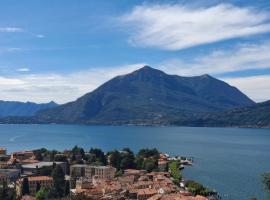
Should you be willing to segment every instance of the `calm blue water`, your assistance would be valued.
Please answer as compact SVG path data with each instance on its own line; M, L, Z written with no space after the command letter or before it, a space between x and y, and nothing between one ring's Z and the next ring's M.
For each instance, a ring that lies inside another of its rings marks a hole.
M199 128L177 127L144 127L90 126L68 125L0 125L0 146L7 147L9 152L17 150L33 149L43 147L51 149L63 150L78 145L88 149L92 147L99 147L106 151L114 149L120 149L124 147L129 147L135 151L144 147L155 147L164 152L174 155L193 156L195 160L194 166L184 170L184 177L196 180L208 186L217 190L222 195L223 199L238 200L244 200L254 196L263 199L265 195L260 180L260 175L264 172L270 171L270 129L248 129L226 128Z

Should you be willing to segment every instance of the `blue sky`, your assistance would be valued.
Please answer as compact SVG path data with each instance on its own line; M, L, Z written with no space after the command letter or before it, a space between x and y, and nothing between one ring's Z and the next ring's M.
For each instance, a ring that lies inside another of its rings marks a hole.
M16 1L0 1L0 88L3 100L11 100L45 102L52 100L61 103L74 100L85 93L91 91L104 82L116 75L128 73L147 64L171 74L176 74L184 76L191 76L203 74L209 74L239 88L251 98L258 102L270 99L270 2L266 0L240 0L222 1L216 0L194 1L141 1L137 0L129 1L124 0L110 1L91 1L87 0L75 1L68 0L62 1L46 1L38 0Z

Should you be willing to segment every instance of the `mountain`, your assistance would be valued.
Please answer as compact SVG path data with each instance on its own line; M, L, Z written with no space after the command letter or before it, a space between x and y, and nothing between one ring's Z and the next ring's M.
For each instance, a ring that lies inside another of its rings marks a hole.
M214 126L237 127L245 127L270 128L270 101L265 101L267 102L258 103L252 106L245 107L243 108L239 108L224 112L218 113L209 113L205 115L201 116L193 116L193 118L190 118L182 120L178 120L173 123L177 125L201 126Z
M160 124L165 124L177 119L183 119L195 113L219 112L231 109L236 108L254 105L254 102L236 88L231 86L224 82L207 75L191 77L183 77L175 75L169 75L159 70L146 66L129 74L115 77L102 85L92 92L86 94L75 101L53 108L37 112L36 119L41 122L68 123L89 123L112 124L134 123L135 124L151 124L155 123Z
M35 103L31 102L25 102L27 103L15 101L1 101L0 99L0 117L17 116L32 116L38 111L44 109L53 108L59 105L52 101L48 103L40 104Z

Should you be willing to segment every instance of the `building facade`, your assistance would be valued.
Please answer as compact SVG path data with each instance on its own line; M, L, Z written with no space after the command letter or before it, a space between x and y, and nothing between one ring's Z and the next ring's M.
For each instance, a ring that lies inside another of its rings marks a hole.
M30 196L31 195L35 195L37 191L37 188L52 188L53 184L53 179L52 177L44 176L34 176L32 177L28 177L29 187ZM16 188L18 196L19 195L21 195L22 190L21 192L23 181L23 179L20 179L17 183Z
M65 174L66 174L66 163L64 162L37 162L39 163L27 164L22 165L22 169L24 173L26 173L37 174L40 169L48 167L46 168L52 168L54 165L59 166L60 166Z
M114 167L108 166L95 166L88 165L85 169L85 177L90 178L94 177L95 176L99 178L99 179L106 180L112 180L115 176L116 169Z
M6 148L4 148L0 147L0 155L6 155L7 151Z

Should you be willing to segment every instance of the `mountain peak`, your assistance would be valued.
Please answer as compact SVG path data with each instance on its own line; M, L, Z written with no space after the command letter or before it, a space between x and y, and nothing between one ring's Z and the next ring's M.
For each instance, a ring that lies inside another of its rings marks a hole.
M155 69L147 65L145 65L145 66L139 69L140 70L155 70Z
M133 72L133 73L138 74L165 74L164 72L155 68L150 67L150 66L147 65L143 67Z
M208 74L204 74L199 77L206 78L214 78L210 75Z
M131 123L136 122L143 123L147 121L162 121L173 120L199 113L214 112L222 111L253 104L253 102L238 90L223 82L218 80L214 81L210 78L201 78L201 76L187 78L174 75L167 74L157 69L145 65L144 67L125 75L115 77L102 85L95 90L81 97L76 101L61 105L52 109L40 111L36 116L42 121L71 123L75 122L92 123L117 123L126 122Z

